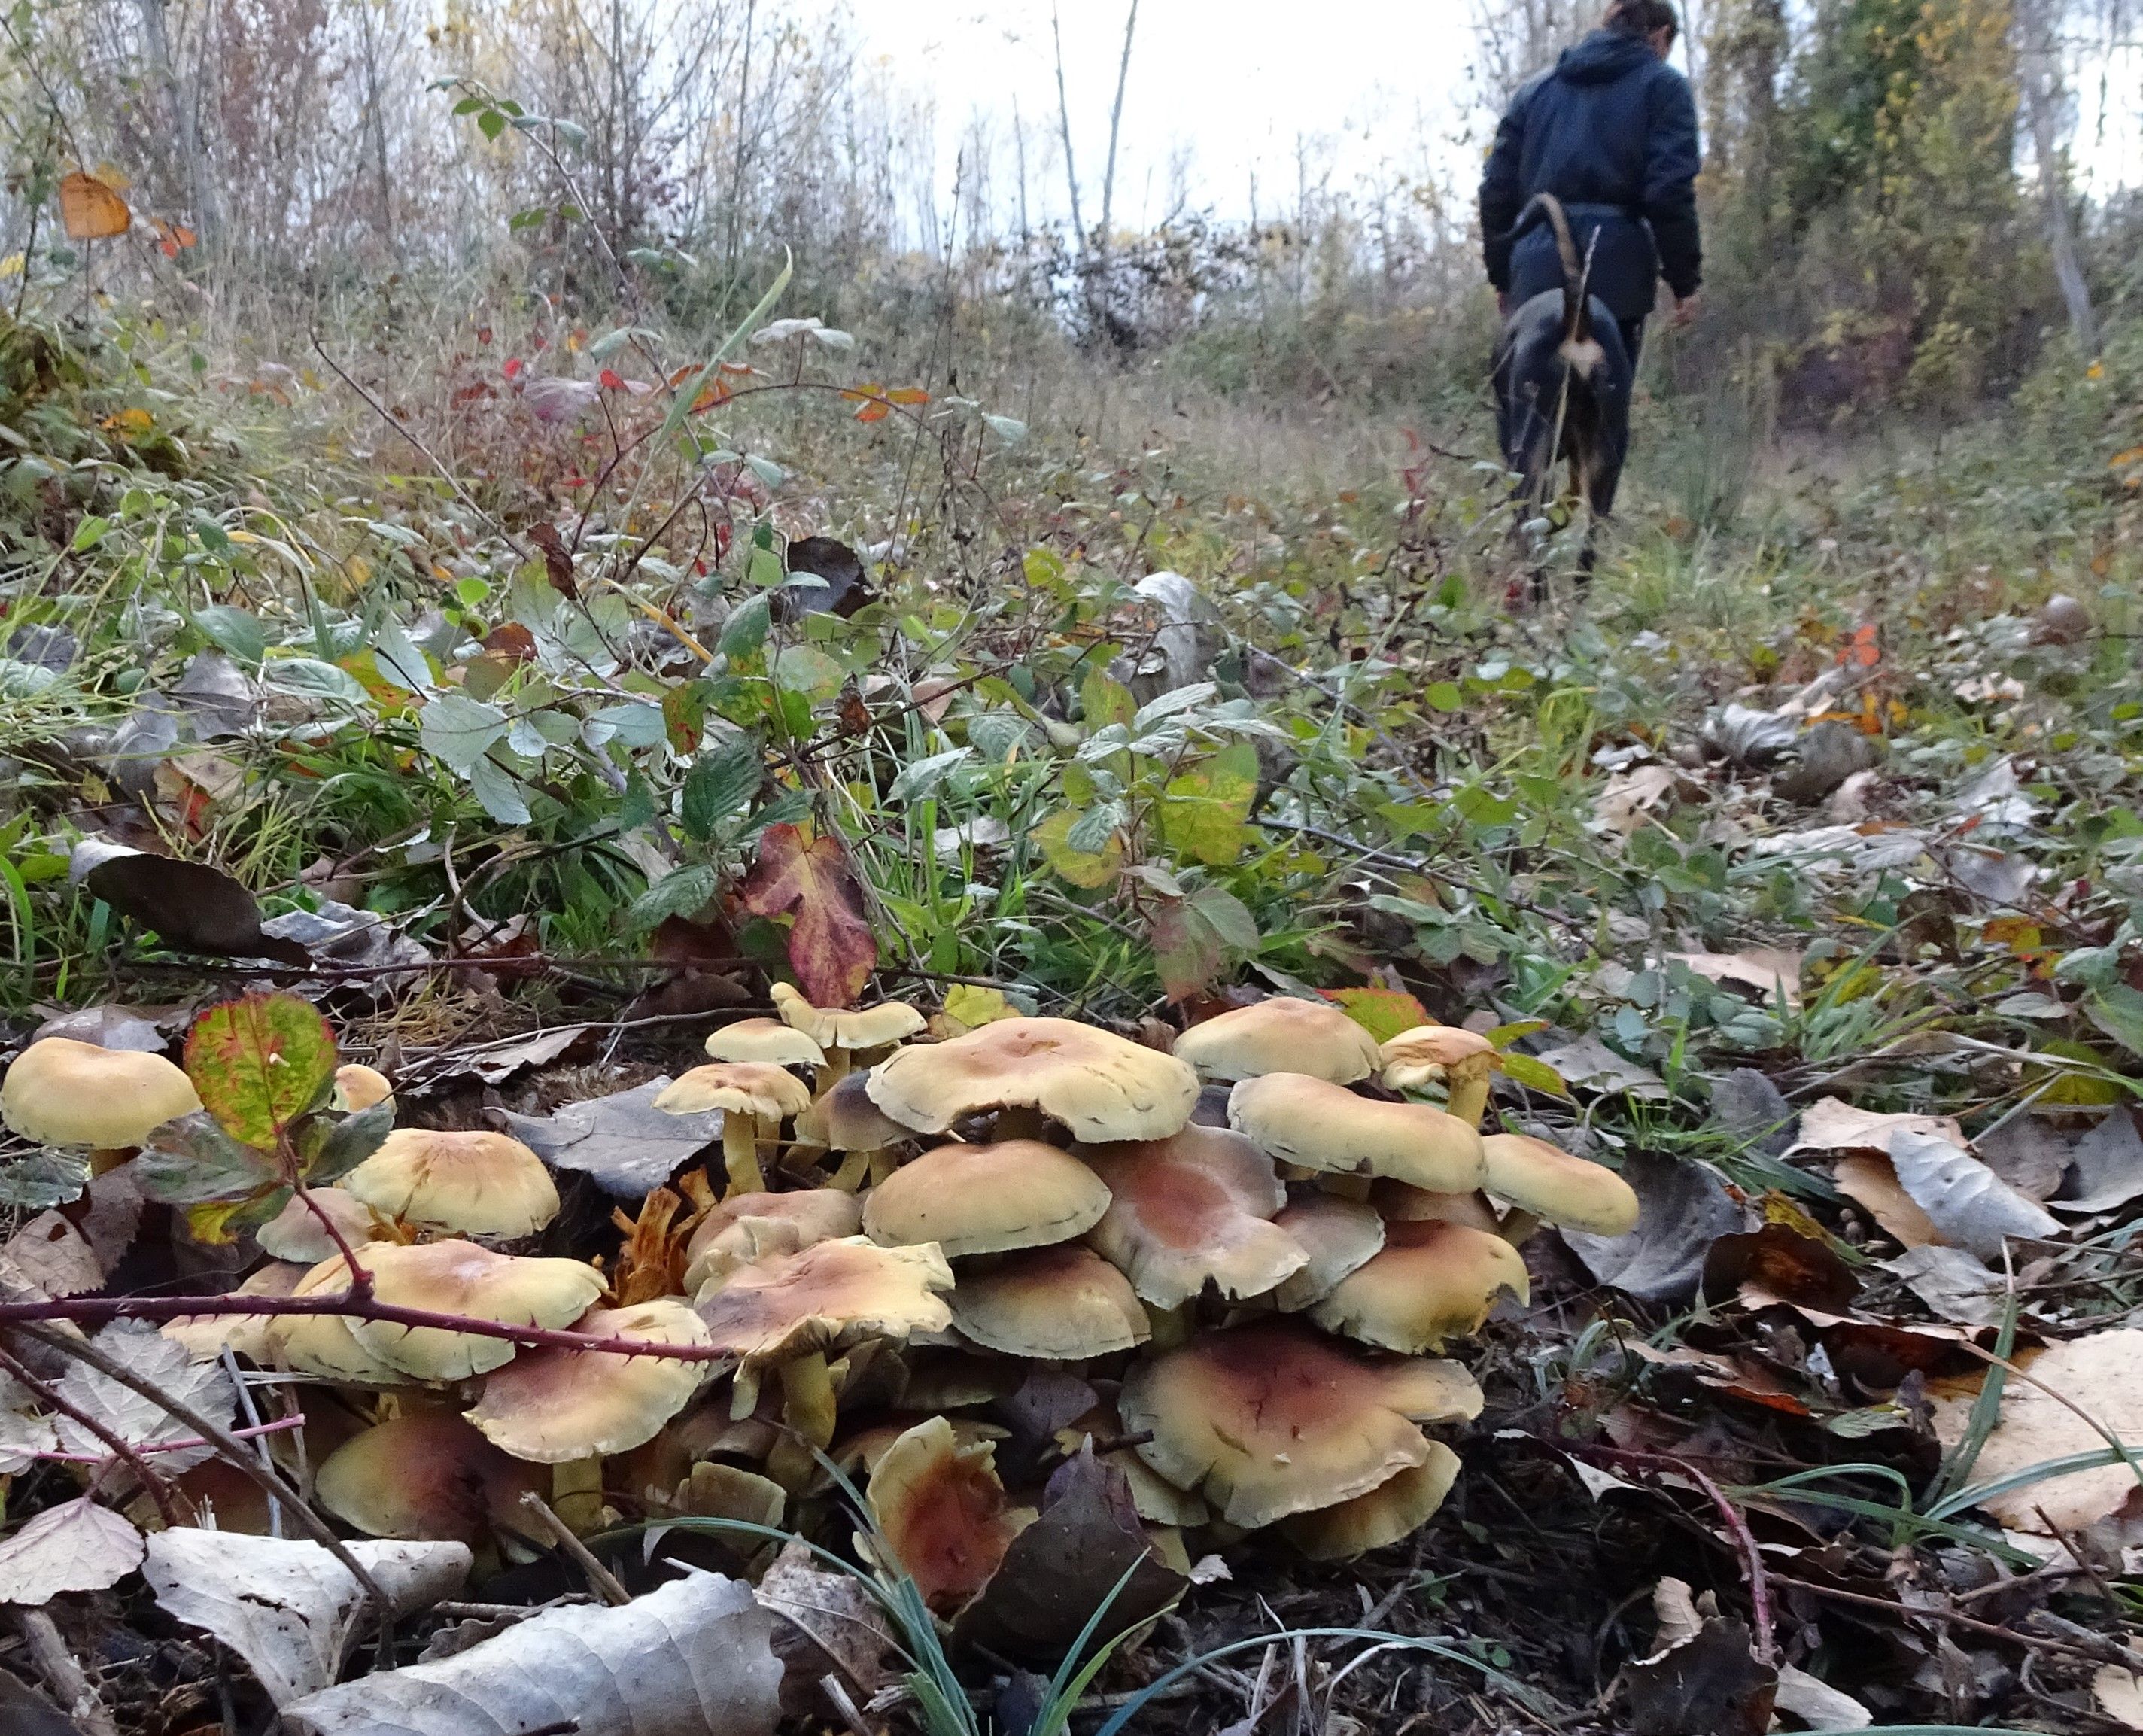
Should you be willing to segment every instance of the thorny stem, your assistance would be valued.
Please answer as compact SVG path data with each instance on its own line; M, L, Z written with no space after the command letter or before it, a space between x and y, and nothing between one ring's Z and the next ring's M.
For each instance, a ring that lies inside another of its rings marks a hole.
M253 1440L270 1434L288 1432L305 1426L309 1419L299 1412L275 1421L230 1431L230 1438L238 1441ZM149 1455L214 1447L215 1443L204 1438L195 1437L147 1443L134 1450L146 1457ZM97 1456L58 1452L42 1452L38 1457L69 1463L97 1463L103 1462ZM96 1427L84 1417L75 1417L88 1428ZM115 1451L123 1453L124 1448L115 1445ZM174 1519L168 1521L176 1525L181 1521Z
M141 1451L39 1377L12 1353L0 1348L0 1367L40 1402L72 1421L104 1444L133 1473L138 1484L155 1505L166 1526L176 1526L183 1522L163 1481L149 1466ZM83 1462L100 1462L86 1456L52 1454L45 1457L62 1457Z

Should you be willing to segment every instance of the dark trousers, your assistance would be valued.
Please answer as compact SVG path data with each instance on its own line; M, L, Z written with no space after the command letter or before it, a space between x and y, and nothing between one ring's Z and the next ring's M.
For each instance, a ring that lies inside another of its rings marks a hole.
M1634 319L1617 320L1617 325L1629 362L1631 375L1634 379L1641 356L1646 324L1646 316L1641 315Z

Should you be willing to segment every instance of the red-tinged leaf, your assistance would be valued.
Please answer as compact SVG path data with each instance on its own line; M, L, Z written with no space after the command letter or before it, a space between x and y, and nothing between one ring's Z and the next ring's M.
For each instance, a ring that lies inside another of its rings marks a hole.
M865 382L858 386L843 390L841 396L844 398L854 401L878 400L884 397L886 388L881 382Z
M1325 997L1337 1004L1380 1043L1413 1026L1436 1022L1414 996L1405 992L1379 987L1364 987L1325 991Z
M293 994L251 995L210 1008L193 1026L184 1048L186 1070L205 1108L227 1132L244 1145L274 1151L288 1126L323 1098L333 1081L337 1061L334 1038L324 1020L309 1002Z
M525 364L519 357L511 357L503 364L502 373L509 380L517 378L523 370Z
M883 401L874 401L864 404L854 413L854 419L862 423L874 423L886 418L891 413L888 406Z
M839 838L828 834L809 838L793 823L770 827L759 841L757 862L742 887L743 902L752 913L767 917L794 911L795 918L786 941L789 962L807 998L819 1006L848 1006L863 987L878 959L878 945L864 912L861 889Z
M606 368L600 371L598 377L600 384L607 390L623 390L626 383L621 377L611 368Z
M930 402L930 395L921 388L910 387L893 389L883 394L891 403L906 406L913 406L925 404Z
M475 334L476 339L480 345L487 345L492 342L493 334L492 328L487 324L478 328Z
M1224 947L1218 933L1187 901L1178 899L1157 900L1150 919L1150 935L1156 971L1168 1001L1178 1003L1206 989L1218 977L1224 958Z

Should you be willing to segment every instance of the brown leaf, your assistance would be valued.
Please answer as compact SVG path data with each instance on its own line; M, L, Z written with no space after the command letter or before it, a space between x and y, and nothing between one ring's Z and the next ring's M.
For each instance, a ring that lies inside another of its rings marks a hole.
M1627 1665L1624 1674L1631 1700L1631 1727L1637 1736L1760 1736L1768 1729L1777 1684L1774 1669L1754 1659L1750 1629L1745 1623L1700 1611L1691 1602L1686 1584L1672 1579L1662 1580L1654 1594L1664 1647L1659 1653Z
M824 1698L819 1684L825 1675L834 1674L858 1704L867 1702L888 1679L884 1660L895 1645L884 1610L854 1576L817 1568L807 1545L791 1540L759 1583L757 1599L777 1617L772 1637L773 1649L784 1664L783 1703L793 1714L815 1711Z
M769 827L759 841L757 862L741 889L743 902L755 914L769 917L794 911L794 920L786 941L789 962L807 998L817 1006L849 1006L878 962L878 944L864 911L861 889L839 839L829 833L808 838L793 823Z
M1962 1146L1967 1143L1960 1125L1952 1117L1911 1114L1888 1114L1859 1109L1835 1097L1825 1097L1804 1111L1793 1150L1829 1151L1861 1150L1887 1152L1892 1133L1903 1130L1938 1135Z
M1799 1234L1778 1224L1767 1224L1752 1234L1722 1236L1715 1243L1705 1268L1704 1288L1707 1294L1723 1295L1738 1292L1745 1305L1758 1307L1778 1301L1838 1313L1851 1307L1859 1286L1842 1258L1827 1244Z
M528 539L543 553L548 581L555 590L570 600L578 597L572 554L555 526L541 522L528 529Z
M126 233L131 225L131 215L122 195L100 176L77 171L62 177L58 188L64 230L70 239L78 240L112 237Z
M1879 1227L1907 1250L1947 1244L1932 1222L1899 1184L1888 1156L1876 1152L1855 1150L1840 1159L1834 1173L1837 1186L1846 1196L1868 1212Z

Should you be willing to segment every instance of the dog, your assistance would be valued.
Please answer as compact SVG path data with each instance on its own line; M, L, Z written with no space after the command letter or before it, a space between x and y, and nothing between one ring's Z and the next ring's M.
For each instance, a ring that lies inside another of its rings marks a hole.
M1553 195L1542 192L1529 200L1512 232L1522 233L1538 210L1553 230L1563 281L1561 288L1537 294L1512 311L1499 336L1492 363L1499 442L1507 467L1519 477L1518 495L1536 516L1553 503L1553 468L1563 460L1570 464L1571 492L1582 494L1593 517L1579 556L1579 573L1588 578L1592 570L1594 527L1611 514L1626 454L1633 367L1608 307L1587 292L1586 262L1581 262L1563 207ZM1545 593L1545 574L1535 573L1535 599Z

